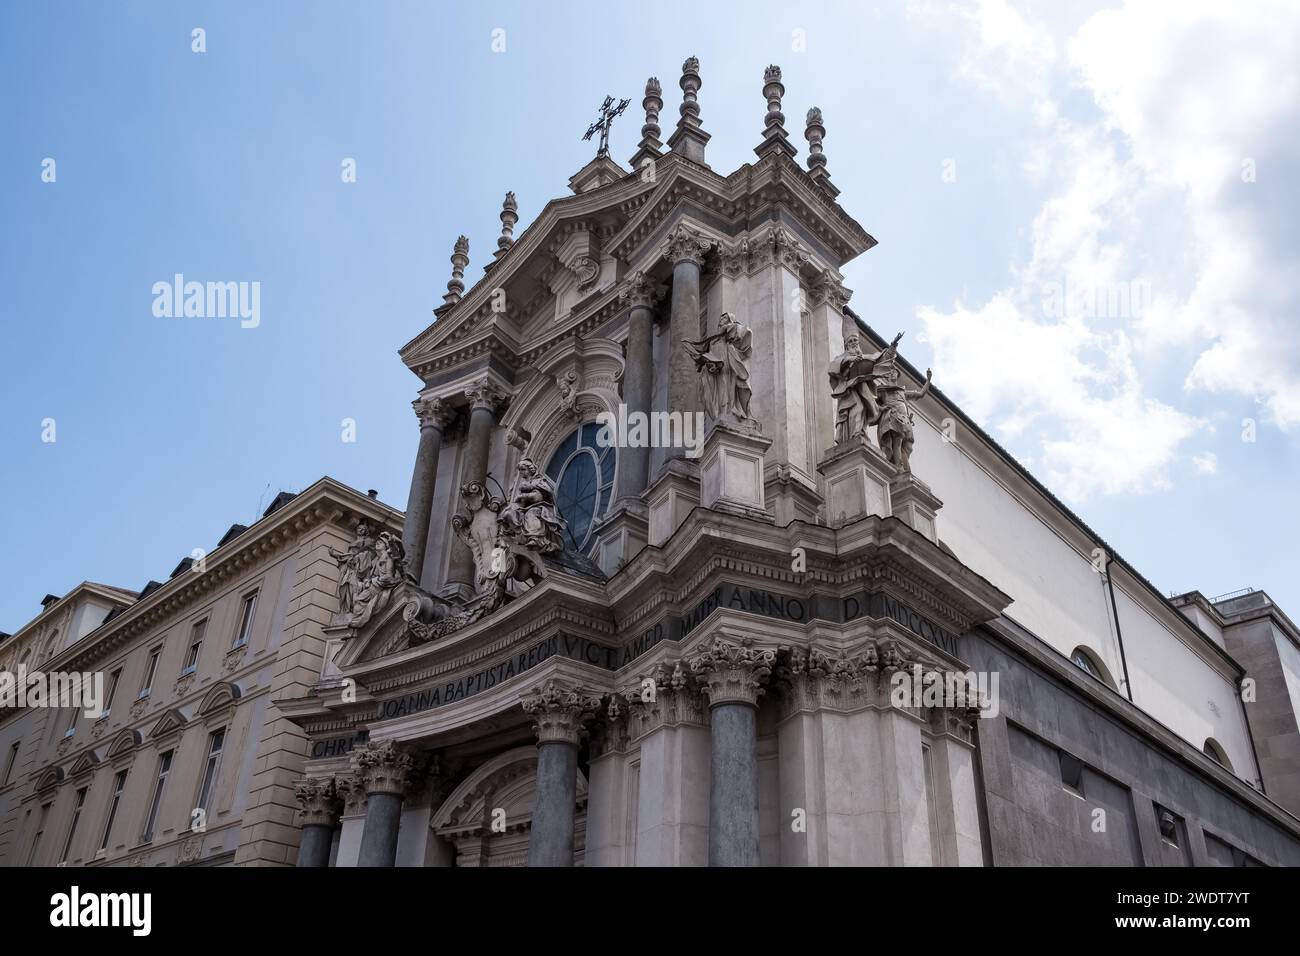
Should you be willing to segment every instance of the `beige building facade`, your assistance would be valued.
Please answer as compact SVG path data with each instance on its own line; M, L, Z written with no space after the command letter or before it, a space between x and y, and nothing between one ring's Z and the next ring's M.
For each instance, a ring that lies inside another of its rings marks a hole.
M183 561L165 583L152 582L139 593L86 582L61 598L48 598L43 614L0 643L0 671L38 670L44 673L97 673L103 676L104 714L95 718L74 707L32 706L0 710L0 866L293 864L300 832L293 790L308 752L303 732L280 715L272 701L303 692L319 679L326 647L319 627L335 609L337 568L328 548L345 547L358 520L400 528L400 515L375 500L326 478L297 495L280 494L260 520L248 527L235 524L210 552Z

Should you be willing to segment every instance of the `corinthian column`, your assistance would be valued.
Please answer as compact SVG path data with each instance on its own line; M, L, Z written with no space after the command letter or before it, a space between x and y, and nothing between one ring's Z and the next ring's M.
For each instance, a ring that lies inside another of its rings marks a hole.
M700 275L704 257L716 243L679 223L668 235L663 255L673 265L670 329L670 344L668 405L671 410L686 413L701 410L698 377L693 360L683 347L683 342L700 339ZM684 447L668 448L668 459L684 457Z
M427 542L439 455L444 431L453 419L454 412L446 402L438 398L419 398L412 403L420 424L420 439L408 499L403 537L408 569L414 578L423 585L421 578Z
M295 796L300 805L303 816L302 833L296 866L307 868L321 868L328 867L334 832L340 817L342 802L333 777L323 778L308 778L298 782L295 788Z
M535 797L527 862L530 867L572 866L574 853L577 760L578 746L584 723L593 717L600 703L600 697L588 693L581 687L565 688L552 680L522 699L523 710L533 718L538 741L538 760Z
M393 867L395 863L402 806L413 761L410 755L400 750L390 740L378 745L372 744L354 756L354 762L367 796L367 806L358 863L362 867Z
M464 456L460 476L460 486L475 480L484 481L487 471L491 433L497 416L506 401L506 395L489 380L484 379L464 390L470 409ZM475 577L472 553L467 546L455 538L452 544L452 554L447 583L467 588L473 594Z
M717 639L704 652L690 659L690 667L700 680L710 703L711 771L709 823L709 866L759 866L757 738L757 703L775 660L775 653Z
M652 307L654 298L654 283L639 270L628 277L619 297L629 306L629 328L625 369L623 376L623 399L629 412L650 413L653 390L653 353ZM648 485L650 454L649 442L619 449L617 499L638 498Z

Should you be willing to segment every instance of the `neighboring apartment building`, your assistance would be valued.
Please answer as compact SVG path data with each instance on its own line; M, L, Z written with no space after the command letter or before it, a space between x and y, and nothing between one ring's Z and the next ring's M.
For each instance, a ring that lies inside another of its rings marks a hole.
M98 720L75 708L32 707L0 710L0 865L200 865L293 863L299 832L293 790L307 750L304 734L280 716L272 701L279 696L296 696L319 680L325 648L320 628L336 607L337 566L328 549L346 547L360 518L377 528L400 528L400 515L374 499L325 477L298 495L281 493L253 526L233 525L209 554L180 561L166 582L149 582L140 593L86 582L62 598L46 597L42 614L0 643L0 671L103 672L106 707Z

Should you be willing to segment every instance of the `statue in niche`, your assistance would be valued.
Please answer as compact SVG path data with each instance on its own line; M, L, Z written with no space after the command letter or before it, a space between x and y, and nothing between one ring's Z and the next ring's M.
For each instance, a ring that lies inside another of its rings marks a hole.
M521 547L544 553L559 551L564 548L563 535L566 524L556 506L556 489L552 480L538 469L531 457L523 457L517 465L517 477L509 496L509 504L500 512L499 523L502 533Z
M684 341L683 346L693 359L701 378L701 396L707 415L716 421L755 428L758 424L750 415L751 388L749 384L749 361L752 355L752 332L729 313L722 313L718 333L699 341Z
M836 443L867 439L869 426L877 424L881 412L876 392L877 364L890 349L895 349L902 336L901 332L885 351L865 355L861 350L858 335L850 334L845 337L845 351L832 361L829 371L831 390L836 403Z
M931 370L927 369L925 382L920 389L909 389L903 383L902 374L897 362L897 344L902 336L900 332L875 363L874 371L877 403L880 409L877 425L877 438L879 446L889 460L902 472L910 473L910 455L914 444L913 417L909 403L920 399L928 393L932 376Z

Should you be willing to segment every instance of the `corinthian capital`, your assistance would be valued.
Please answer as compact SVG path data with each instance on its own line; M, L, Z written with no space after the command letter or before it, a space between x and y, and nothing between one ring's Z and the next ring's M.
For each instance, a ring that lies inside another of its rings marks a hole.
M343 799L332 776L325 778L306 778L295 784L295 796L300 806L300 811L303 815L303 825L316 825L333 826L338 820L342 807Z
M712 707L722 703L738 702L756 705L764 690L763 686L770 674L775 660L775 652L769 649L755 649L747 643L736 644L717 638L707 649L689 660L690 667L700 680Z
M645 275L643 271L638 270L628 275L619 294L620 300L632 308L648 308L653 304L655 293L655 283Z
M411 755L400 749L390 740L379 744L371 743L363 750L358 751L353 758L354 764L363 782L366 794L387 793L401 795L405 793L413 763Z
M489 380L485 379L466 387L465 395L472 409L486 409L495 414L499 413L506 401L508 395Z
M434 427L444 432L454 419L455 411L446 401L440 398L417 398L412 404L421 427Z
M581 686L565 687L550 679L542 688L536 688L522 699L521 704L525 712L533 718L534 728L540 743L556 741L577 744L584 729L584 723L592 718L600 704L600 697L589 693Z
M691 262L698 266L702 265L704 257L717 243L679 223L667 236L663 254L666 259L675 265L680 262Z

